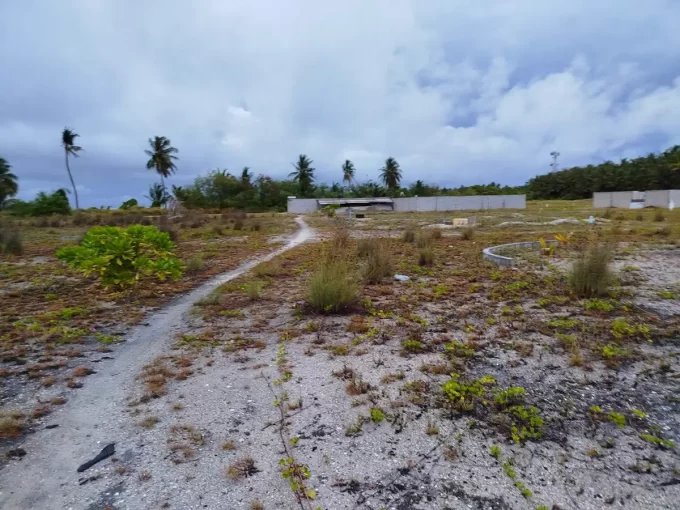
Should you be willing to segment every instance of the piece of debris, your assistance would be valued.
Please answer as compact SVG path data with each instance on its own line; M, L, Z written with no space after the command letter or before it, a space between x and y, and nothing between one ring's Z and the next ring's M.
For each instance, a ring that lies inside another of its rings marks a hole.
M96 457L89 461L81 465L77 470L77 472L82 472L88 469L97 463L111 456L115 453L115 443L111 443L104 447L100 453Z
M6 456L10 458L21 458L25 456L26 455L26 451L22 448L17 448L9 450L6 452Z
M57 424L51 424L44 427L47 429L53 429L59 427L59 425Z
M395 274L395 279L399 281L406 281L410 280L410 277L405 275L397 274Z
M87 478L81 479L79 481L79 485L81 485L81 486L91 481L94 481L100 478L101 478L101 474L97 474Z

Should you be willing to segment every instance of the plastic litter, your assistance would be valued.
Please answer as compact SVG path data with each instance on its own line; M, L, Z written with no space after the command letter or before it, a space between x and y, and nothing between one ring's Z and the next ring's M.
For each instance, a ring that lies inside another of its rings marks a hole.
M406 281L410 280L410 277L405 275L397 274L395 274L395 279L399 281Z
M594 224L595 222L595 218L591 215L588 219L589 224Z

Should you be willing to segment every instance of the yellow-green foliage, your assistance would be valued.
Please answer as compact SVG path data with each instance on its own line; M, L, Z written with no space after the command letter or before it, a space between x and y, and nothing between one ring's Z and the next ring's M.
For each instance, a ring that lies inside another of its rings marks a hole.
M133 225L127 228L113 227L94 227L89 230L79 246L62 248L57 251L57 257L76 269L87 275L93 274L99 277L105 285L125 286L133 284L141 278L152 276L160 280L171 278L176 280L181 276L183 269L182 263L174 255L175 246L166 232L161 232L154 226Z

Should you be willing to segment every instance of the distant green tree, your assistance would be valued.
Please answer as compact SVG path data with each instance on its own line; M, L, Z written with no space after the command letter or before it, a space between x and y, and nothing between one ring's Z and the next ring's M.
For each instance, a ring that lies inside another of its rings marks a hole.
M123 209L123 210L138 206L138 202L136 198L132 198L122 203L119 209Z
M62 143L65 153L65 161L67 170L72 186L75 199L76 209L79 209L79 203L77 191L72 175L69 164L69 156L78 157L78 152L82 151L82 147L75 144L76 138L80 136L69 128L65 127L62 132Z
M390 192L394 193L399 187L402 175L400 167L397 161L394 158L390 157L385 162L385 166L381 169L381 173L380 175L381 179Z
M314 168L310 165L314 162L305 155L300 154L297 162L293 164L295 171L290 173L288 177L292 177L294 182L298 184L301 196L307 196L311 190L314 180Z
M0 210L3 209L8 199L16 195L18 191L18 179L16 175L11 172L11 166L4 158L0 158Z
M163 136L155 136L152 140L151 137L148 141L151 150L145 150L145 154L150 158L146 165L147 169L154 169L161 178L161 185L165 194L165 186L164 179L176 172L177 168L174 162L179 159L175 155L179 150L173 147L170 140Z

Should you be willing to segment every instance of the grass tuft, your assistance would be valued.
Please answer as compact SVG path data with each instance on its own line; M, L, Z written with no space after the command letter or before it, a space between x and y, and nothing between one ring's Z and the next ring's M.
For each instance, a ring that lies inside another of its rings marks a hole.
M383 241L375 239L365 240L371 242L360 243L358 251L360 256L364 259L361 266L361 271L363 279L370 284L376 284L381 282L383 278L389 277L392 273L392 265L389 251L387 244Z
M342 311L356 301L358 293L358 288L345 261L337 259L338 260L327 260L316 272L311 278L308 298L308 302L312 309L320 313L336 313Z
M423 247L420 251L419 258L419 262L418 262L420 266L432 266L434 262L434 250L430 247Z
M592 297L606 295L612 280L611 270L609 266L612 256L610 249L605 246L593 246L586 251L581 253L579 257L574 263L571 271L569 275L569 284L572 291L580 297Z
M474 229L471 227L466 227L461 233L461 238L464 240L472 240L474 236Z

